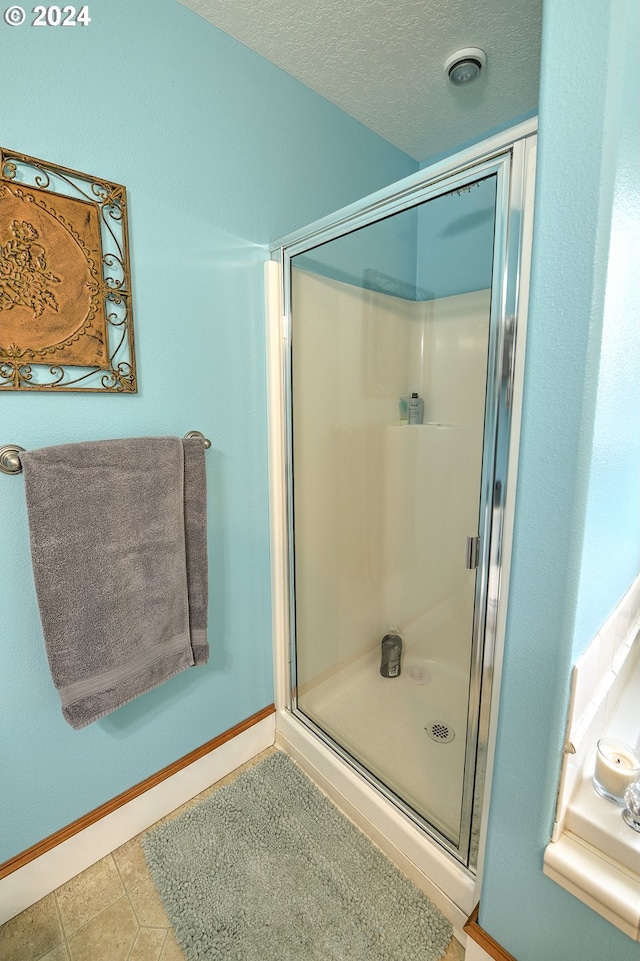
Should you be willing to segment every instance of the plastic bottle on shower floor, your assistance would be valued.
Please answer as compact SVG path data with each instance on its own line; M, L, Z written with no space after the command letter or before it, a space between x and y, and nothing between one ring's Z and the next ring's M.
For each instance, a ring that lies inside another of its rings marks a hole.
M380 674L384 677L391 678L398 677L401 672L402 639L397 633L389 633L383 637L381 644L381 657Z

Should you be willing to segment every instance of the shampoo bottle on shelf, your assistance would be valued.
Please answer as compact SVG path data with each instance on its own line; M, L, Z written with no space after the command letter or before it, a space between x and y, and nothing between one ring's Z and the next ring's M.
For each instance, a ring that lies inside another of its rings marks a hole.
M423 423L424 407L424 402L422 398L420 398L417 392L413 392L408 404L408 425L415 425Z
M399 398L399 421L400 425L408 425L408 409L409 399L410 399L408 395L404 395Z

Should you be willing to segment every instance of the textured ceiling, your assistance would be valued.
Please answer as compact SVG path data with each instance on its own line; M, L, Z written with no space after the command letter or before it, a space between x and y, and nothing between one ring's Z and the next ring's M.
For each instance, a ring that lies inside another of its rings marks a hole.
M417 160L423 160L537 108L542 0L179 0L185 5L318 93ZM444 60L458 48L476 46L486 50L488 60L485 74L469 88L455 88L444 79Z

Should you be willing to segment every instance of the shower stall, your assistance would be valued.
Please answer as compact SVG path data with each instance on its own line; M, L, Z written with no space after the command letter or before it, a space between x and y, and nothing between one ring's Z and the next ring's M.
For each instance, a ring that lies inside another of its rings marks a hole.
M522 352L535 128L530 123L447 160L283 240L272 253L280 263L281 306L271 310L271 452L276 628L280 640L280 728L283 741L352 815L358 811L376 840L383 836L461 911L470 914L480 860L500 664L513 499L520 381L514 371ZM390 670L384 656L389 645L395 658Z

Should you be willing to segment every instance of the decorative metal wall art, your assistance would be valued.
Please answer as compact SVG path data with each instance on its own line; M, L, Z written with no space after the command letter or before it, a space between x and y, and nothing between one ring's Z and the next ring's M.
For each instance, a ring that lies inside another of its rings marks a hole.
M134 345L125 186L0 148L0 390L77 390L133 393L137 390Z

